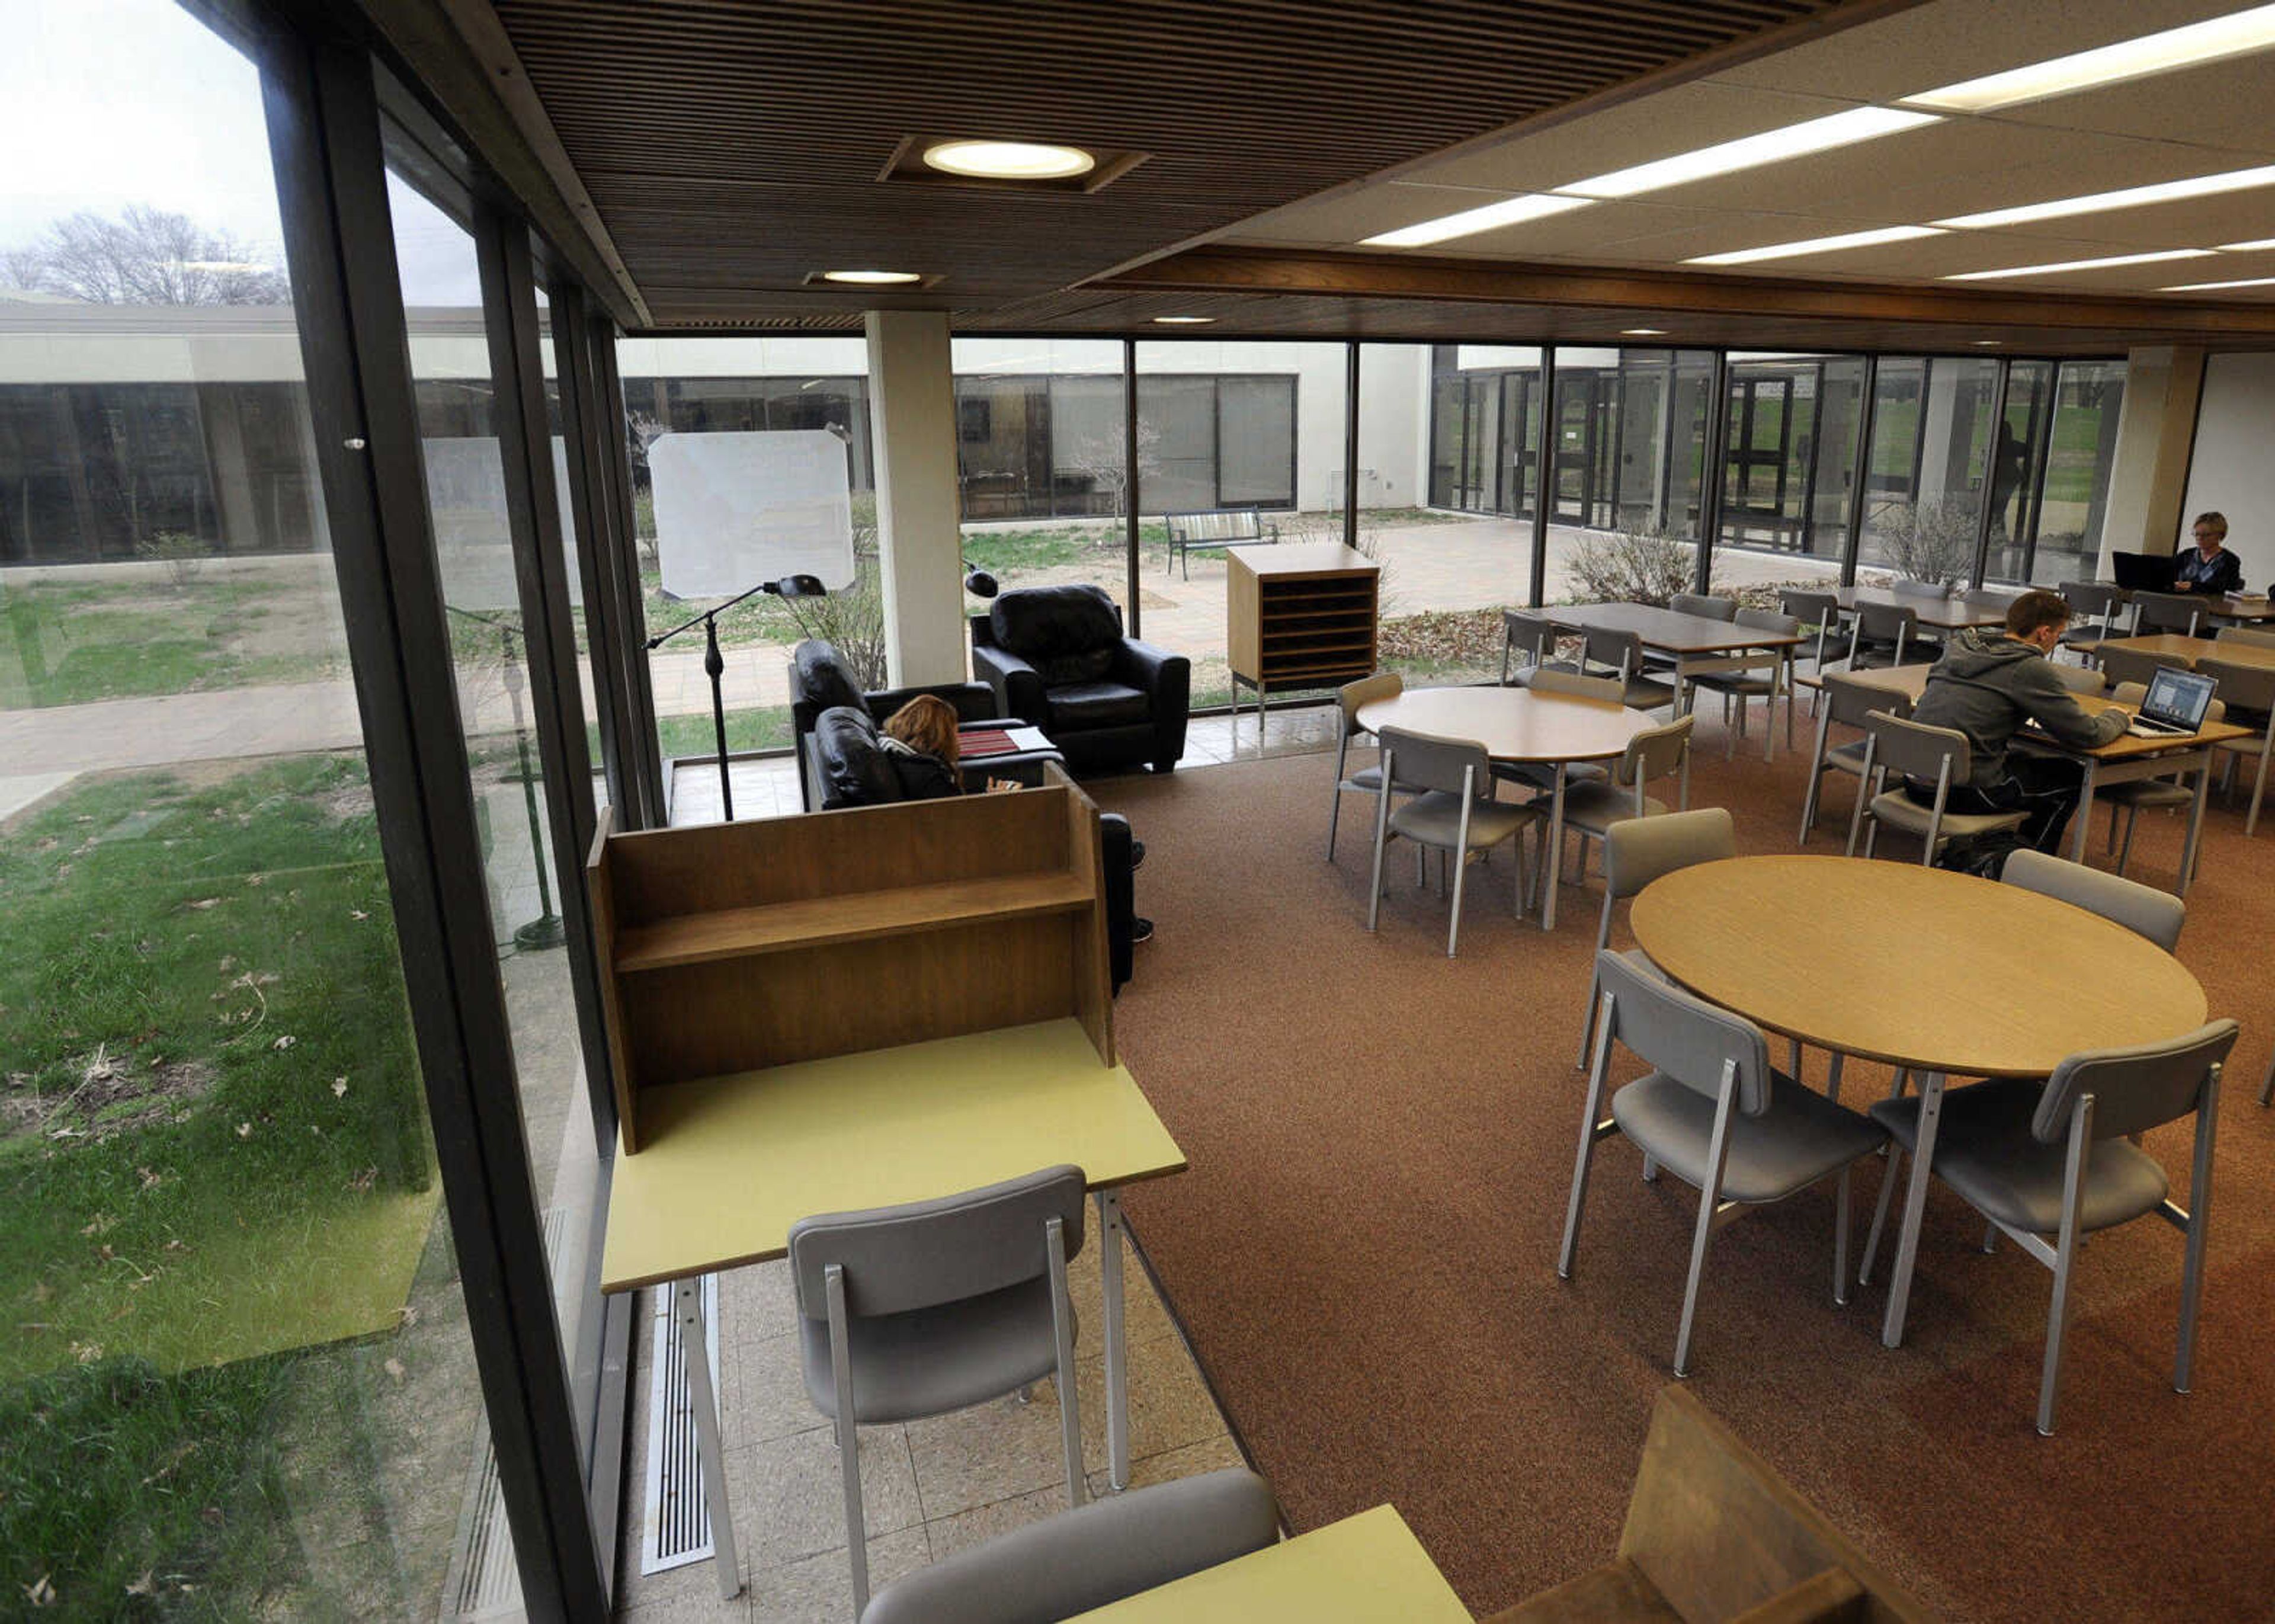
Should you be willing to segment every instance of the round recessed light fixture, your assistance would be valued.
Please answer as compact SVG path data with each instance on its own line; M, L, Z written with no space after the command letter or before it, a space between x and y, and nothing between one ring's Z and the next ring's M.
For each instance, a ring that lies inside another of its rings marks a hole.
M920 274L908 271L877 269L837 269L822 272L823 279L834 283L871 285L900 285L918 283L922 280Z
M1649 328L1636 328L1638 329L1621 329L1621 336L1664 336L1667 330Z
M937 143L925 149L922 159L928 167L949 173L972 178L1023 180L1064 179L1086 174L1095 167L1096 160L1091 153L1077 147L1049 144L1011 141L961 140Z
M1197 325L1212 323L1217 319L1212 316L1194 314L1167 314L1156 316L1151 319L1155 324L1174 325Z
M1992 339L1972 341L1975 347L1999 347L2002 341Z

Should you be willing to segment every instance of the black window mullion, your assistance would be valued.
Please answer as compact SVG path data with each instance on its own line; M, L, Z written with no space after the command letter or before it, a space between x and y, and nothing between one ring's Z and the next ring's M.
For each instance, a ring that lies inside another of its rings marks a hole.
M551 289L556 371L570 479L570 511L576 540L576 563L586 608L585 623L594 697L594 720L611 804L622 806L632 800L621 723L625 704L620 670L628 657L618 638L619 625L601 562L609 534L598 464L603 453L595 438L601 428L592 408L585 298L580 286L562 281Z
M597 313L591 318L593 381L597 389L596 440L605 450L601 462L616 546L601 555L614 575L616 601L627 656L641 646L646 638L644 595L639 573L628 439L629 428L611 325ZM631 657L623 662L628 704L624 718L624 742L631 746L639 792L635 818L627 816L624 827L661 828L669 818L647 661ZM659 379L655 386L661 397L664 382Z
M1977 531L1969 585L1979 589L1984 581L1992 500L1997 483L1997 470L2012 364L2008 357L1997 359L1985 448L1983 491L1978 508Z

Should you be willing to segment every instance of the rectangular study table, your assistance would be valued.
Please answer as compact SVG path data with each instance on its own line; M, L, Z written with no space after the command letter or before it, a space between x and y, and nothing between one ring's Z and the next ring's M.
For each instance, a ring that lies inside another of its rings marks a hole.
M2215 744L2226 739L2246 736L2249 730L2226 722L2209 722L2194 735L2168 738L2146 738L2127 734L2103 746L2075 750L2031 729L2016 733L2015 743L2026 748L2070 757L2083 764L2080 802L2073 817L2070 860L2083 864L2094 796L2098 786L2196 773L2196 783L2175 893L2185 897L2192 877ZM1916 664L1838 675L1860 685L1880 689L1916 703L1925 689L1931 665ZM2113 706L2114 701L2090 695L2075 696L2089 714ZM1819 677L1799 678L1803 686L1822 687Z
M2202 613L2204 618L2228 623L2255 624L2275 620L2275 600L2264 594L2228 593L2204 597ZM2135 595L2131 590L2115 586L2115 583L2105 581L2097 584L2113 587L2117 593L2117 604L2130 606Z
M1470 1614L1393 1507L1385 1504L1252 1553L1080 1615L1069 1624L1256 1624L1262 1620L1304 1620L1306 1624L1472 1624Z
M2093 644L2075 645L2094 653L2105 647L2135 651L2175 664L2193 668L2202 660L2211 659L2235 665L2275 668L2275 646L2169 633L2104 638Z
M720 1438L720 1419L700 1320L700 1275L786 1255L790 1226L808 1216L940 1197L1063 1163L1082 1167L1099 1209L1110 1473L1116 1488L1129 1482L1119 1186L1184 1170L1183 1156L1124 1066L1104 1064L1079 1022L1065 1018L657 1086L643 1100L643 1150L615 1158L601 1273L604 1293L670 1283L680 1329L723 1597L740 1589Z
M1863 606L1914 608L1920 626L1946 631L1973 627L2001 625L2015 594L1976 591L1946 598L1900 593L1886 587L1845 586L1835 589L1833 595L1842 610L1852 612Z
M1553 606L1537 613L1558 626L1636 633L1644 646L1682 657L1734 653L1748 650L1789 649L1810 639L1803 635L1783 633L1653 606L1626 602Z

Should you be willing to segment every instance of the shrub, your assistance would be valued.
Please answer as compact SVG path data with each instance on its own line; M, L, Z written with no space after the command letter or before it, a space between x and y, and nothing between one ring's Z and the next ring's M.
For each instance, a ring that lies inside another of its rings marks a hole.
M1874 533L1891 566L1903 578L1930 582L1964 580L1972 572L1977 525L1976 517L1958 504L1939 499L1914 505L1896 504L1885 510L1874 524Z
M172 585L177 591L185 591L195 580L208 550L205 542L196 535L185 532L170 530L158 532L137 543L136 550L142 557L165 564Z
M1633 602L1665 607L1675 594L1692 590L1695 551L1693 544L1656 527L1588 533L1575 546L1567 566L1583 601Z

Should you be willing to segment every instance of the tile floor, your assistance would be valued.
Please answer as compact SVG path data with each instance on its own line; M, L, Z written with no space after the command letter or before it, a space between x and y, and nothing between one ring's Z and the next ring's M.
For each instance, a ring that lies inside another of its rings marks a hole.
M636 1550L647 1454L646 1381L654 1304L641 1294L641 1379L636 1381L625 1522L633 1533L620 1558L620 1620L631 1624L729 1620L767 1624L848 1620L851 1607L836 1452L830 1428L804 1394L787 1265L777 1262L721 1276L721 1390L723 1438L744 1592L722 1602L713 1562L640 1576ZM863 1429L860 1440L872 1586L1065 1507L1058 1398L1048 1382L1024 1405L1006 1400L935 1420ZM1126 1265L1132 1486L1242 1463L1242 1454L1183 1337L1133 1248ZM1196 718L1189 730L1186 768L1333 748L1336 722L1331 706L1271 712L1259 736L1256 716ZM1093 1326L1103 1325L1097 1248L1092 1243L1073 1261L1069 1277L1083 1333L1077 1361L1077 1395L1092 1492L1104 1488L1104 1365ZM731 778L737 817L789 815L800 808L795 767L786 758L735 762ZM674 823L714 820L721 805L716 770L689 768L674 785Z

